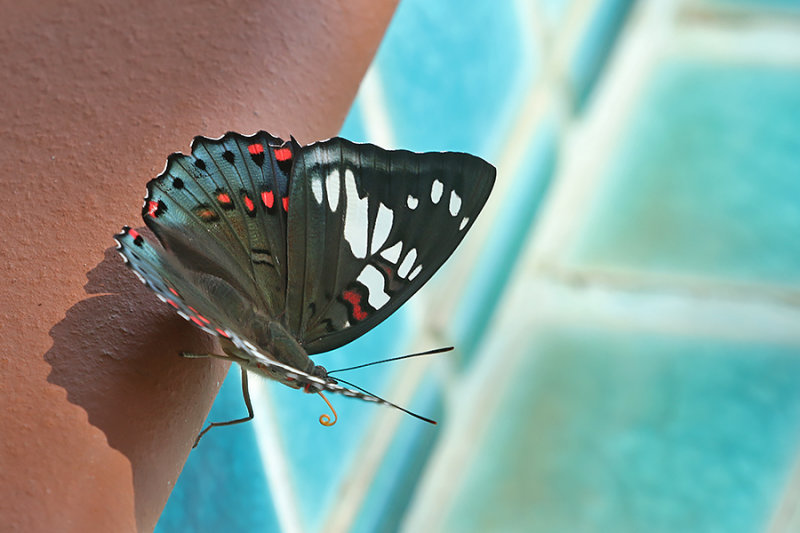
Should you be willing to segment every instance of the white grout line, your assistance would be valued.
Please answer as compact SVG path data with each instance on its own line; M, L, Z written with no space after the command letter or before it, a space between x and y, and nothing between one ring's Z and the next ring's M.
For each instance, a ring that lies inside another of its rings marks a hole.
M485 394L504 381L524 355L519 339L529 335L532 327L544 324L575 324L578 309L581 323L587 321L609 328L636 329L671 334L707 336L715 339L800 345L800 330L795 327L800 319L800 310L790 302L743 298L732 291L657 293L638 294L615 286L575 286L558 277L541 280L541 272L559 272L565 242L570 242L581 225L586 223L586 208L593 195L602 188L603 174L638 97L660 59L682 52L690 58L703 53L697 49L708 46L707 55L757 59L765 49L776 52L769 60L792 63L800 53L800 32L793 31L795 26L767 37L760 52L748 49L748 42L764 36L764 28L752 27L741 43L736 28L698 28L678 18L678 1L653 0L636 5L596 90L587 115L567 141L565 164L540 222L540 229L513 285L495 322L503 325L484 341L466 379L456 386L455 394L463 404L454 411L415 496L402 531L441 530L457 494L458 489L497 409L502 394ZM598 5L592 0L574 2L560 42L556 43L556 63L566 64L573 54L592 8ZM770 533L794 531L800 515L795 502L800 491L800 458L798 467L773 520ZM507 150L500 158L499 170L515 160ZM531 279L530 272L539 273L540 280ZM530 118L530 112L520 112L520 118ZM724 55L712 45L724 46ZM677 318L665 324L663 316ZM540 84L555 83L551 80L538 80ZM531 311L530 301L538 302Z
M797 533L800 529L800 456L795 458L795 465L783 490L774 509L773 514L769 522L768 526L764 528L765 533Z
M326 532L337 533L350 531L358 518L359 512L390 446L400 422L402 413L395 414L379 407L371 418L368 433L370 437L361 441L356 455L358 468L353 469L339 489L336 504L330 508L328 516L323 520ZM373 63L367 72L359 90L358 100L361 106L361 114L367 141L388 149L396 148L396 141L389 111L387 107L379 68ZM399 402L405 401L405 397L400 395L395 386L391 386L385 394L390 401ZM404 381L398 378L394 381Z
M301 533L305 532L296 499L297 495L293 482L294 476L281 442L281 429L278 424L271 398L263 379L250 373L249 388L252 402L256 409L257 415L252 422L254 426L263 469L265 473L276 513L283 533Z
M444 522L466 474L470 472L468 465L476 464L473 460L491 423L494 419L496 410L503 397L502 388L498 390L496 384L508 382L508 370L514 368L523 356L523 350L513 349L515 337L523 332L519 331L510 335L494 335L479 353L485 355L477 358L471 366L466 377L453 384L454 388L448 396L449 400L456 399L460 407L445 409L451 416L431 457L418 488L413 495L409 508L400 530L404 532L433 531L444 531ZM503 353L503 364L497 364L497 357ZM492 353L496 357L485 357Z
M368 70L361 84L358 96L361 107L363 123L366 135L370 142L386 149L397 149L396 141L390 115L386 103L381 75L378 67L374 63Z
M717 25L706 20L699 22L693 20L681 23L671 44L671 52L675 55L691 59L727 63L786 66L795 68L800 65L800 16L795 19L782 22L751 21L743 24L730 24L720 21Z
M437 302L436 310L428 315L435 331L444 331L452 317L456 314L456 306L465 304L461 298L464 288L475 273L474 266L478 264L479 255L485 251L492 234L496 230L495 223L508 196L515 194L513 188L518 179L520 170L530 149L547 118L562 107L553 88L552 77L545 58L540 72L533 73L529 79L522 79L527 85L511 92L519 97L513 100L519 104L506 131L502 132L503 138L490 142L500 148L494 160L497 171L497 177L493 191L486 205L463 243L444 267L449 281L435 286L433 299ZM524 47L545 46L546 39L534 40L535 31L542 26L532 18L538 13L527 2L518 0L514 5L517 10L516 15L521 27L519 31L525 36ZM448 265L470 265L470 268L449 268ZM521 62L527 65L534 60L529 56ZM542 47L540 51L543 55L548 50Z
M649 78L653 67L663 55L672 31L671 1L653 0L646 3L637 4L630 16L632 21L622 31L619 42L606 68L606 73L598 82L592 101L580 123L575 123L569 132L563 148L562 163L547 202L540 216L536 238L531 244L533 251L525 258L527 271L533 264L542 263L560 265L563 261L564 243L573 242L577 231L585 225L592 199L602 188L607 167L634 108L630 103L636 101Z
M495 388L491 385L507 381L509 372L523 356L522 350L510 348L523 329L517 327L519 317L511 317L505 331L495 330L477 351L477 356L465 380L458 384L454 395L461 403L460 408L452 410L453 417L449 422L414 498L407 518L403 525L403 531L440 530L457 493L452 487L460 487L459 479L470 469L465 467L480 447L480 443L500 401L501 393L485 394ZM571 4L565 16L565 26L552 44L552 58L545 57L544 77L535 80L512 129L512 134L498 165L499 174L513 175L520 165L526 146L547 111L564 96L555 91L564 75L558 69L559 65L566 65L572 56L594 11L600 4L595 0L581 0ZM550 209L549 232L563 238L564 224L569 228L569 218L575 218L576 210L562 207ZM573 170L575 178L566 191L567 195L584 196L585 176L592 175L594 168L579 167ZM613 137L608 131L595 129L595 145L591 156L598 160L604 156ZM634 75L652 59L638 46L632 70L625 79L643 84L644 74ZM653 0L650 9L658 14L663 14L665 2ZM598 122L618 121L620 116L607 113ZM653 38L652 33L639 27L639 40ZM654 14L639 21L641 26L654 23ZM562 239L550 244L553 251L557 251L564 245ZM583 161L584 157L574 148L572 158ZM524 290L509 291L507 293L524 294ZM622 99L616 104L623 107L626 100ZM645 46L643 50L647 53L652 46ZM502 355L502 364L497 363Z

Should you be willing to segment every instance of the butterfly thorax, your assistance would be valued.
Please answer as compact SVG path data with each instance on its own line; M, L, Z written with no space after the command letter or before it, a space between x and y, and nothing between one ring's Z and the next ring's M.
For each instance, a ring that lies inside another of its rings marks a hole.
M259 350L269 358L263 361L256 358L249 352L238 347L232 342L226 339L222 339L222 348L229 356L249 371L253 372L296 389L304 388L308 392L313 392L322 388L313 383L309 383L301 377L304 373L321 378L326 381L332 381L324 367L314 364L304 349L279 321L269 319L257 325L257 332L256 336ZM297 369L300 373L294 374L285 366ZM280 366L271 365L272 360L282 365Z

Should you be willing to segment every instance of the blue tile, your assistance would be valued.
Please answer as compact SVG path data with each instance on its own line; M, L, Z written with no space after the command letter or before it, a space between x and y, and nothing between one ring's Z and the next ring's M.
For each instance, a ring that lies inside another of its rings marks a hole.
M704 0L704 3L721 7L748 8L762 11L772 9L777 9L795 12L800 11L800 3L796 0Z
M351 108L338 135L355 142L361 143L373 141L367 135L364 125L364 120L361 99L357 97Z
M676 61L664 65L657 71L637 108L608 174L603 190L599 192L569 261L581 266L632 269L664 274L697 275L738 281L799 284L800 276L800 192L800 69L763 66Z
M574 104L577 109L581 109L589 99L624 24L632 4L632 0L604 0L597 3L596 9L580 39L574 55L570 60L568 67L568 75Z
M503 199L500 212L492 224L491 238L479 258L456 313L451 321L452 335L463 361L469 361L475 348L485 332L525 243L535 221L541 203L549 190L557 158L558 136L554 120L543 121L541 128L529 143L524 160L515 176L500 176L499 179L514 179L508 190L508 197Z
M183 532L187 531L200 532L229 531L233 532L276 531L280 530L254 434L252 422L229 427L215 428L205 435L196 449L191 452L180 476L155 529L157 533ZM231 365L231 369L218 395L208 418L209 421L224 421L246 416L247 412L243 402L240 381L240 371L238 365ZM258 407L254 405L255 415L259 416Z
M439 422L437 427L408 416L403 420L386 455L386 460L381 466L361 507L358 519L351 531L355 533L364 533L395 532L402 521L436 444L445 427L447 422L444 418L442 390L433 373L421 381L415 401L406 407L415 412L422 414Z
M447 150L485 154L492 142L498 142L519 107L522 91L529 87L536 68L532 47L523 37L520 18L510 6L486 2L466 4L457 0L431 2L424 0L406 0L401 2L377 55L375 62L381 77L397 145L414 151Z
M707 339L567 328L537 332L520 367L513 374L492 422L447 515L446 530L463 532L512 531L655 533L675 531L745 533L760 531L766 524L794 462L800 440L800 347L736 343Z
M337 496L353 468L358 468L358 452L364 441L370 439L369 430L373 417L380 416L389 408L334 394L327 395L338 414L338 421L333 427L324 427L317 421L320 415L328 412L328 408L316 394L305 394L281 385L269 383L269 391L281 432L282 449L286 452L293 478L286 482L292 487L297 498L300 515L309 531L323 531L324 525L321 521L338 502ZM314 356L315 362L331 370L360 364L401 354L411 333L406 316L401 310L370 332L346 346L331 352ZM341 377L381 396L397 367L389 364L375 366L352 373L343 373Z
M564 17L568 8L572 2L572 0L535 0L539 5L541 11L547 19L549 24L553 27L560 27L563 23Z

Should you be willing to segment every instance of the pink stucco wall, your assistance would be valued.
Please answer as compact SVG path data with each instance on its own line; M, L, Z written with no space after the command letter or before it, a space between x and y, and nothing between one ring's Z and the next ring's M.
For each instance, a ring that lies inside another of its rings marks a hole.
M68 2L50 1L5 3L0 21L0 287L0 531L148 531L154 527L226 371L225 363L209 360L182 360L177 352L214 350L213 342L157 301L124 267L113 249L112 235L124 224L141 225L140 210L145 182L162 170L168 153L186 150L193 135L217 136L228 130L250 133L261 129L307 142L336 134L394 9L394 0L235 1L213 0L194 2L91 0Z

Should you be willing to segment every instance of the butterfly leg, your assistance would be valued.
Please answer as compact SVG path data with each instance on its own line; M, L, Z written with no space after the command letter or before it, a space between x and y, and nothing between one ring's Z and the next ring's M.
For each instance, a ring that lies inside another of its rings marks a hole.
M207 433L210 429L214 427L232 425L249 421L254 418L254 414L249 393L247 371L243 368L241 368L242 378L242 390L243 396L248 413L248 416L243 418L222 422L211 423L204 429L200 433L197 437L194 443L193 448L197 447L199 441L203 435Z

